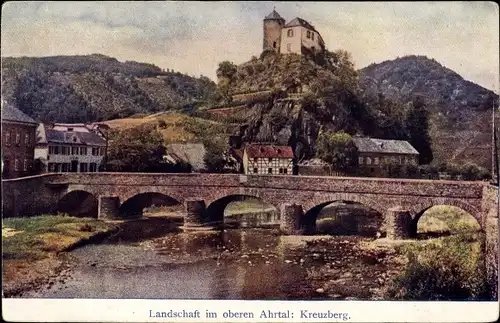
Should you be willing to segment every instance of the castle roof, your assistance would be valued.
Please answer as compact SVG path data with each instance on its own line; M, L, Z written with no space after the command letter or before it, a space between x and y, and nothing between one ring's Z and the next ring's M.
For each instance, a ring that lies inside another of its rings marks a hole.
M268 15L264 18L265 20L269 19L273 19L284 20L284 18L282 18L273 8L273 11Z
M311 30L317 32L315 28L309 23L305 20L301 18L297 17L296 18L287 23L284 27L290 27L301 26Z

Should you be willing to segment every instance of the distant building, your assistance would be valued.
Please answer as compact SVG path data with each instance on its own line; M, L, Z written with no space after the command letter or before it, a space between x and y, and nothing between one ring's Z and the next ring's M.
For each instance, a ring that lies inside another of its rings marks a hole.
M358 163L361 171L368 175L375 176L383 176L387 175L383 166L390 163L395 163L401 165L415 164L418 165L418 159L419 153L409 142L400 140L390 140L371 138L354 137L353 140L358 150Z
M244 146L243 151L243 169L245 174L293 174L293 161L294 155L290 146L282 146L258 144L249 144Z
M1 107L1 121L2 143L2 178L13 178L31 175L33 172L33 164L36 139L35 134L38 123L36 121L8 103L2 100Z
M326 162L318 158L314 158L312 159L306 160L302 162L297 165L298 175L313 176L332 176L337 174L334 172L332 166Z
M162 159L168 164L175 165L179 165L183 164L191 166L191 172L203 172L206 168L204 160L205 150L206 152L204 145L201 143L174 143L166 145L166 152Z
M37 142L35 150L35 157L41 164L41 172L98 172L106 151L106 140L98 125L94 124L71 124L57 123L53 125L48 125L40 124L37 129Z
M303 54L308 50L315 53L324 52L325 48L325 44L319 32L307 21L298 17L285 24L285 20L274 10L264 18L263 50L270 50L284 54L290 53Z

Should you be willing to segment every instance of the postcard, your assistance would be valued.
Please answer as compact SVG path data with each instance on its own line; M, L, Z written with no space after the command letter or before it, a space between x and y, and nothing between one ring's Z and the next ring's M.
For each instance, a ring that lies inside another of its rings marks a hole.
M3 3L1 24L2 240L2 316L8 322L489 322L498 320L499 170L499 6L492 2L201 2L165 1L107 2L20 1Z

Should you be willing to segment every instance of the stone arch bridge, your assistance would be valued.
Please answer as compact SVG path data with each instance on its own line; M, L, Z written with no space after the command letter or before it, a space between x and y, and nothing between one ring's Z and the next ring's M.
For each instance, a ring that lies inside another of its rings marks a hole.
M376 211L385 217L389 238L405 237L416 232L416 221L429 208L436 205L449 205L458 207L466 211L476 219L484 231L489 218L498 218L498 207L495 200L496 188L484 182L444 181L397 179L336 177L252 175L230 174L188 174L116 173L64 173L60 174L50 174L3 181L3 213L7 216L22 216L54 211L64 197L77 192L85 192L95 197L98 202L98 218L120 218L131 214L138 215L142 212L141 196L152 195L165 196L186 206L185 226L199 226L216 224L222 221L223 211L226 205L240 196L249 196L256 197L280 210L282 231L286 234L300 234L304 226L315 222L315 218L323 206L338 201L359 203Z

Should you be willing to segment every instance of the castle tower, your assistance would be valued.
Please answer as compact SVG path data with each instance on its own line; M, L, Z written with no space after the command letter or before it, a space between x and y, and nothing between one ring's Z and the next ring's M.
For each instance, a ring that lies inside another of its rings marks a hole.
M285 21L274 9L271 13L264 18L263 29L264 33L263 34L263 51L268 50L273 50L277 52L281 51L280 50L281 32L282 27L285 25Z

